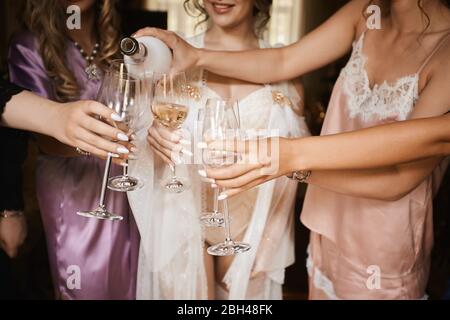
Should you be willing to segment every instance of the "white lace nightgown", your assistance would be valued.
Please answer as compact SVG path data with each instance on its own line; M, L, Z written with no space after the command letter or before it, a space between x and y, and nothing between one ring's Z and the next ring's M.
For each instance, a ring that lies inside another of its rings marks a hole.
M136 217L141 235L140 261L138 270L137 299L207 299L206 278L203 259L204 237L213 242L220 242L224 240L223 230L202 230L199 223L199 218L206 201L205 190L197 173L199 167L195 165L177 165L177 175L188 177L192 185L191 189L179 195L172 195L162 191L158 183L161 178L169 175L169 170L154 157L145 140L146 132L141 132L140 137L144 155L130 168L132 174L146 177L145 185L143 189L129 193L130 204ZM253 249L246 253L236 256L223 281L228 284L229 293L218 293L218 298L241 299L282 299L281 287L284 281L284 269L294 262L294 236L293 232L294 206L297 183L283 177L248 192L230 201L233 235L241 234L245 242L250 243ZM286 82L273 85L266 85L240 101L241 125L246 128L278 129L280 136L293 137L309 135L304 119L296 114L294 110L300 100L293 85ZM201 69L188 74L192 90L191 95L194 100L184 127L192 132L196 132L196 121L199 108L203 107L208 98L218 96L207 87ZM203 34L188 41L198 47L203 46ZM259 275L250 281L251 275L255 273ZM267 46L261 41L262 48Z

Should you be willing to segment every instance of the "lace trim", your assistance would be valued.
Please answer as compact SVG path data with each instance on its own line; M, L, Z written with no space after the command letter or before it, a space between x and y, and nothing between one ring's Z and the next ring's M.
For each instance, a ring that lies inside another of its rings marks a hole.
M370 83L366 69L365 69L368 58L362 52L364 40L364 34L362 34L359 40L354 43L352 56L340 75L343 77L343 89L347 96L347 108L351 118L361 117L362 120L366 122L370 120L383 120L393 118L399 121L407 119L419 97L418 90L419 75L417 73L400 78L396 82L392 84L385 81L381 84L375 84L371 90Z
M332 281L325 276L319 269L315 267L311 258L309 245L307 251L306 267L309 278L312 279L314 287L323 291L329 300L341 300L336 296L334 288Z

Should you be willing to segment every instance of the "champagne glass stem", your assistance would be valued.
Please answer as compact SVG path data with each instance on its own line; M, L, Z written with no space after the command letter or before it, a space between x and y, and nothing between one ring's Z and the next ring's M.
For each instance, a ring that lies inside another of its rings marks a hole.
M226 238L225 243L229 243L232 242L231 237L231 231L230 218L228 206L228 201L226 198L223 203L224 212L225 216L225 220Z
M219 188L217 187L215 188L214 189L214 193L213 197L214 195L213 209L213 213L218 213L219 211L219 202L218 198L219 194Z
M177 178L176 173L176 165L171 165L170 167L171 169L172 175L172 179L174 182Z
M104 208L105 206L105 198L108 180L109 175L111 166L112 159L111 155L108 155L105 166L105 169L102 184L100 198L100 207Z
M125 164L123 167L123 176L128 177L129 166L127 165L129 164L128 159L125 161L126 166Z

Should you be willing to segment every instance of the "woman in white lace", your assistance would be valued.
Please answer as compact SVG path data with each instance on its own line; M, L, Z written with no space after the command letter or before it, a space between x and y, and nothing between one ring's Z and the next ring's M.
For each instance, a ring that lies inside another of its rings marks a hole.
M213 258L204 253L208 288L208 299L281 299L285 268L294 262L293 213L297 183L283 177L257 189L251 190L229 201L229 208L232 221L231 226L233 239L243 240L253 246L249 252L232 257ZM193 95L195 101L191 108L186 128L193 130L198 109L204 107L208 98L239 99L240 120L242 129L278 129L283 137L297 137L309 135L309 131L302 116L303 112L302 86L298 81L259 85L218 76L203 69L197 69L188 74ZM259 48L268 48L268 44L258 37L269 19L270 5L271 1L265 0L248 1L238 0L222 2L206 0L201 5L199 1L185 1L186 8L210 22L207 32L188 40L194 47L218 50L245 50ZM169 163L172 150L180 146L175 144L181 137L170 140L171 132L155 123L149 131L149 141L156 153ZM192 214L197 220L202 210L208 208L208 200L212 198L211 183L201 183L195 171L191 178L194 185L190 192L198 204L192 207ZM224 233L223 228L205 228L204 233L206 247L223 241ZM165 298L174 298L169 293ZM199 244L191 242L191 246ZM194 298L204 298L200 295Z
M353 0L321 26L294 45L286 48L235 53L199 51L172 35L159 30L149 30L141 32L161 37L175 51L174 70L197 66L225 76L260 82L276 81L300 75L331 62L349 52L353 45L352 57L336 83L327 114L322 135L345 132L410 118L423 118L441 115L449 111L450 92L447 87L450 79L450 0L401 0L379 1ZM442 158L432 158L412 163L370 170L314 171L307 182L310 184L301 218L304 224L312 230L308 268L310 272L310 298L318 299L419 299L425 296L433 238L432 225L432 198L444 169ZM382 8L381 29L367 30L368 21L361 15L371 3ZM256 172L241 179L262 179ZM226 187L233 187L226 181L216 181Z

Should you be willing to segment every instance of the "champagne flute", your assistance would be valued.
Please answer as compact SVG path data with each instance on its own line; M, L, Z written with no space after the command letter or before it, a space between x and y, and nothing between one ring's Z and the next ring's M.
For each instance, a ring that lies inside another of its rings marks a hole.
M203 139L209 139L220 138L215 136L215 130L210 130L218 123L218 118L222 117L227 102L219 99L208 99L204 108L200 109L198 115L198 122L202 131L202 135ZM220 191L219 187L217 185L213 190L213 207L212 211L208 211L202 212L200 219L201 224L206 227L225 227L225 221L224 214L219 211L219 202L218 198Z
M137 76L130 72L135 65L131 63L124 63L120 60L119 60L112 63L111 68L112 72L121 73L126 77L126 90L128 91L124 93L132 99L122 111L121 116L123 120L118 126L124 126L130 130L127 134L131 135L136 132L140 117L143 115L145 106L149 105L152 97L152 88L153 74L149 73L142 73ZM127 192L139 189L144 185L143 181L139 178L130 176L128 172L128 164L129 160L136 160L136 152L126 158L126 164L123 168L123 174L118 176L112 177L108 180L108 188L111 190L121 192Z
M126 113L138 100L138 90L130 90L131 86L129 75L125 71L122 66L119 71L112 69L108 70L105 74L101 88L98 97L98 101L112 109L123 118L125 117ZM106 207L105 201L108 179L112 162L113 154L109 154L107 158L103 176L99 203L98 207L90 211L81 211L77 212L78 215L91 218L95 218L103 220L119 221L123 220L123 217L108 211ZM125 125L119 121L115 121L115 125L122 128Z
M188 87L185 73L181 72L182 73L164 74L155 73L154 78L154 86L153 90L154 94L153 100L151 106L151 110L155 120L161 125L173 130L177 130L181 128L188 115L189 107L189 100ZM172 173L171 177L162 181L161 184L169 193L181 193L186 190L189 186L187 179L181 177L177 177L176 170L176 165L171 165L170 168ZM179 162L176 158L174 162Z
M239 115L239 107L237 101L223 101L215 99L211 99L207 104L203 125L203 138L205 142L216 140L227 142L227 139L234 144L234 139L238 137L240 128ZM231 237L231 231L230 218L227 199L223 201L224 216L224 223L226 234L226 238L224 242L211 246L207 250L208 254L216 256L229 256L248 251L251 247L249 244L233 241ZM231 151L213 150L205 148L203 152L203 161L206 167L224 167L236 163L241 155ZM206 111L209 108L210 112Z

